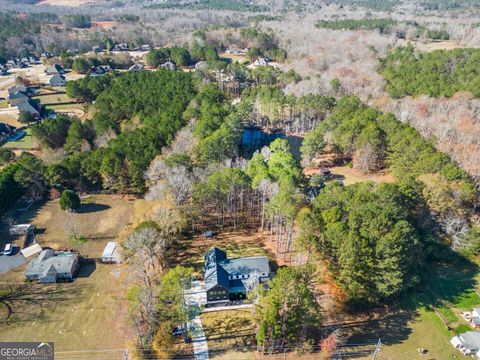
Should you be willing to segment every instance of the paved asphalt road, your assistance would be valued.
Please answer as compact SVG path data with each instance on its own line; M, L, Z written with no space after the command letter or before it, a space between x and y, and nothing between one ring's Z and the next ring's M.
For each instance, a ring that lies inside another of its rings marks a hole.
M4 255L0 255L0 274L1 274L5 273L26 263L26 260L20 251L20 248L16 247L14 248L15 254L16 255L8 256Z

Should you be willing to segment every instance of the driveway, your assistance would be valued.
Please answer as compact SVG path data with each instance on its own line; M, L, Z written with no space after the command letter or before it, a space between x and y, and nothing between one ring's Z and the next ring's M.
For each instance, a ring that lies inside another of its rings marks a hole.
M20 253L19 248L14 249L19 252L14 255L10 256L0 255L0 274L1 274L5 273L22 265L26 263L26 260L22 254Z
M201 307L206 304L206 296L205 285L203 281L192 281L192 287L185 292L186 305L189 309L189 322L187 327L192 339L195 360L209 360L208 345L202 325L200 317Z

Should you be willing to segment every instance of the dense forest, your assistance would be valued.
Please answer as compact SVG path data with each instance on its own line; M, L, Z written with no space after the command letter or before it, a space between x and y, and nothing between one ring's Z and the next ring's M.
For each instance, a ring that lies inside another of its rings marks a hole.
M144 172L160 150L172 140L175 133L184 123L182 115L194 93L190 75L185 73L160 70L156 72L129 73L117 78L86 78L78 81L79 86L93 89L97 86L101 86L96 104L97 113L92 121L81 122L77 119L66 116L58 116L54 119L49 119L33 127L32 133L39 141L42 147L56 151L63 151L68 155L58 163L47 165L26 152L12 162L16 165L2 170L2 197L6 192L18 193L17 188L28 190L33 198L41 198L50 187L59 190L70 189L81 191L102 188L120 192L143 192L145 188Z
M471 48L450 50L439 50L425 53L417 52L411 46L396 49L390 54L380 60L380 71L387 82L386 89L392 97L397 98L408 95L417 96L424 94L434 97L446 96L451 97L456 91L469 91L476 97L480 96L478 73L478 68L480 64L480 50Z
M28 16L25 18L21 18L11 13L4 13L0 12L0 63L7 61L12 55L6 45L8 43L15 37L19 37L21 40L21 46L25 49L25 53L35 50L35 43L31 36L32 35L37 35L40 33L41 23L40 21L41 17L32 16Z

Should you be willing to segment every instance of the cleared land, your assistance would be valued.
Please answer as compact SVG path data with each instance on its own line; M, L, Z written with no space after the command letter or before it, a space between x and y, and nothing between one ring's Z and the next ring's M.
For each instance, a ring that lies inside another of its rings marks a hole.
M42 5L61 6L78 7L85 4L95 2L95 0L42 0L36 5Z
M443 41L428 41L430 42L414 41L413 43L416 48L422 51L431 52L429 51L440 50L451 50L459 48L464 48L464 46L458 44L456 41L452 40L445 40Z
M209 350L209 356L214 359L231 359L240 360L255 359L255 330L251 310L233 310L203 313L201 316L202 325L208 342Z
M3 323L0 329L0 341L55 341L57 351L126 348L132 336L130 327L126 325L126 290L133 279L127 264L113 265L95 263L83 265L78 276L73 283L57 284L40 287L43 292L37 293L29 303L19 302L15 306L16 316L7 324ZM135 215L137 204L143 201L128 197L113 195L96 195L83 199L84 203L77 214L69 215L60 210L58 199L35 205L17 219L17 223L30 222L36 225L38 229L37 242L44 247L58 249L73 248L79 250L82 255L97 259L101 254L106 242L118 238L125 227L130 225ZM3 281L23 281L23 266L1 277ZM70 241L73 226L77 235L85 236L88 240L84 243L77 243ZM0 230L0 238L6 238L6 226ZM3 313L5 308L0 308Z
M62 211L57 200L52 200L33 207L18 219L17 223L34 223L39 230L37 241L43 246L47 246L56 249L60 249L71 246L69 239L73 229L78 236L85 236L88 240L86 244L77 246L82 254L92 257L99 257L106 242L116 238L123 228L128 225L133 214L135 199L131 197L116 195L93 195L82 199L83 206L74 214Z
M38 101L43 105L55 104L69 102L74 102L75 100L68 97L65 93L61 93L57 94L53 93L53 94L37 96L32 98L33 100L37 100Z
M229 61L234 62L244 63L249 61L247 57L243 55L229 54L222 52L220 54L219 52L219 57L224 59L228 59Z
M349 185L361 182L372 181L378 183L382 183L386 182L389 183L394 182L393 176L386 171L368 174L364 174L357 170L346 166L337 166L333 167L328 167L332 174L329 181L341 181L345 185ZM320 172L320 168L313 168L309 167L304 169L305 175L312 175L316 174Z

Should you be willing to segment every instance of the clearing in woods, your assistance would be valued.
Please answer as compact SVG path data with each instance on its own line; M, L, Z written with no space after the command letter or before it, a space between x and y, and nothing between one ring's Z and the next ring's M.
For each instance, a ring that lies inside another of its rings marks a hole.
M395 181L392 175L385 171L368 174L364 174L357 170L346 166L335 166L327 168L331 171L331 175L327 181L341 181L345 185L349 185L357 183L362 182L372 181L378 183L383 183L385 182L390 183ZM304 168L304 174L308 176L320 173L320 168L306 167L308 168Z
M78 7L85 4L94 2L97 0L42 0L36 5L42 5L61 6Z

